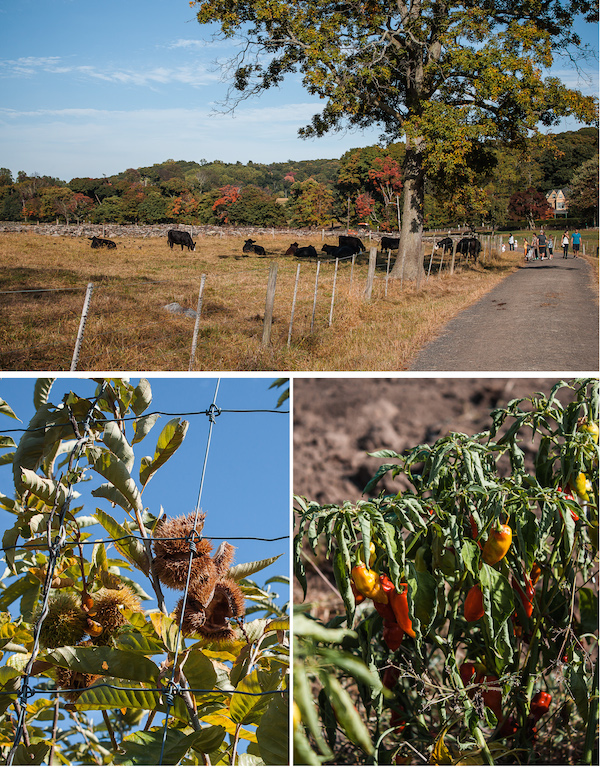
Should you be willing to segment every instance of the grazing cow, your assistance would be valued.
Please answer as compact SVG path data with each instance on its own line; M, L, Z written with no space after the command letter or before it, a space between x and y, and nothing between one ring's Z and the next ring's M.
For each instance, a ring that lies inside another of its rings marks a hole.
M347 245L337 246L330 245L324 244L321 250L326 253L333 258L340 258L338 259L350 258L354 254L354 250Z
M397 250L399 246L400 238L394 238L383 236L380 243L381 251L388 250Z
M244 254L254 253L258 255L267 255L263 246L257 245L255 241L251 239L247 239L244 244L242 250Z
M464 254L466 258L473 257L475 263L477 263L482 247L481 242L474 236L462 238L457 244L456 249L456 253Z
M299 247L297 243L292 243L287 251L291 254L300 259L318 259L318 254L316 250L312 245L301 247Z
M339 235L339 246L347 246L351 248L353 253L357 253L365 251L365 248L363 244L360 239L354 236L349 236Z
M194 252L196 243L192 241L192 237L188 232L177 230L168 230L167 237L169 246L172 250L174 244L177 244L181 245L181 251L185 247Z
M443 249L444 254L451 252L453 248L453 241L451 237L445 237L436 243L436 249Z
M88 239L91 241L91 248L101 248L105 247L109 249L113 249L116 248L116 244L114 241L94 236Z

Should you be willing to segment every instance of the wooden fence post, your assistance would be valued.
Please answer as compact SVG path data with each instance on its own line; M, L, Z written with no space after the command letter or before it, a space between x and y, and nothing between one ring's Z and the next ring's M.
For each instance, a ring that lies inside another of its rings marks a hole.
M429 280L432 264L433 255L435 250L435 240L432 247L432 251L430 257L427 275L427 281Z
M277 262L272 262L270 266L268 280L266 299L262 345L264 348L270 344L270 340L276 284L277 268Z
M86 322L93 288L93 283L89 282L87 286L77 337L70 368L70 372L76 370Z
M456 251L457 242L453 237L452 242L453 242L452 257L450 272L451 275L454 274Z
M385 292L385 296L387 299L389 275L390 271L391 250L389 248L388 250L387 267L386 271Z
M300 263L298 263L295 281L291 312L289 328L287 344L288 348L290 347L291 341L292 332L295 307L300 270Z
M365 300L370 301L372 293L376 265L377 247L373 245L369 250L369 262L367 280L365 291Z
M443 262L444 258L445 248L442 248L441 255L441 260L438 275L438 279L440 279L442 275ZM434 239L433 245L433 249L435 249L435 241Z
M336 257L332 293L330 312L329 319L329 327L331 327L332 323L334 305L336 285L337 277L339 263L339 259L340 258Z
M197 342L200 318L203 300L203 292L206 278L206 274L202 274L197 306L195 323L192 342L188 371L193 371L197 346Z
M314 294L313 307L310 332L313 333L314 324L316 309L317 298L318 288L318 283L320 266L320 262L318 259L316 273Z
M353 274L356 257L356 253L352 253L351 269L350 280L349 293L351 293L352 289L353 278Z

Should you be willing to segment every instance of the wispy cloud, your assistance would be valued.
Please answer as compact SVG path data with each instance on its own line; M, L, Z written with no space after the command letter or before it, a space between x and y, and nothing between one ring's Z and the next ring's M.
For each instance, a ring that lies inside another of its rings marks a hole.
M195 62L175 67L161 66L148 68L141 65L136 68L101 67L88 65L73 65L57 56L55 57L25 57L13 60L0 61L0 77L33 77L43 73L59 75L73 75L98 81L144 87L150 87L175 83L196 87L210 84L218 81L220 76L202 63Z

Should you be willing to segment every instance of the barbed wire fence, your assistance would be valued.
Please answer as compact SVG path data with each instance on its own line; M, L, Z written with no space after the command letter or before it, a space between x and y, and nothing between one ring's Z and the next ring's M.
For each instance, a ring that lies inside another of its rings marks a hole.
M81 694L82 688L53 687L48 683L30 685L32 678L36 677L35 667L40 648L40 637L43 624L48 615L49 600L59 558L67 542L65 519L70 512L80 460L91 433L90 426L96 405L103 395L107 382L103 379L84 420L79 425L69 405L67 405L69 421L54 426L72 426L76 437L69 454L64 494L57 493L46 526L48 556L40 601L42 606L33 627L33 644L30 656L20 678L18 690L0 692L1 697L12 697L17 717L12 745L6 759L6 765L13 765L20 744L31 750L25 723L28 701L34 696L50 692L55 694L55 722L61 695L72 693ZM200 506L208 462L213 429L217 419L222 413L246 414L250 413L289 414L289 410L275 409L221 409L216 404L220 383L218 379L210 408L204 410L174 413L156 410L152 415L179 416L203 415L208 417L209 427L202 466L192 529L187 536L149 537L139 516L140 534L130 533L124 536L78 541L78 545L114 544L125 539L141 540L149 547L152 541L189 541L189 557L180 618L174 645L175 649L170 677L166 685L160 684L156 687L126 686L101 681L93 683L88 689L105 688L109 690L157 695L165 708L165 714L158 765L162 765L165 755L170 713L177 697L181 697L187 709L191 725L196 732L202 728L191 694L233 694L233 690L218 688L205 689L190 686L182 670L177 667L183 629L184 614L191 582L192 563L200 533L197 529L201 511ZM289 534L272 537L252 536L226 536L228 540L260 541L264 542L289 541ZM152 574L152 560L150 556L150 577L161 612L168 613L158 581ZM27 542L1 547L0 551L41 548L38 538L33 544ZM260 697L281 693L286 689L278 689L256 692L244 690L243 696ZM45 427L3 430L3 434L45 431ZM232 617L237 621L248 643L241 617ZM107 423L114 420L94 418L95 423ZM77 712L71 712L78 730ZM140 417L120 417L123 421L134 420ZM52 534L55 519L57 532L53 539ZM115 748L113 731L108 730ZM211 534L210 539L226 539ZM56 745L54 739L51 746L52 752ZM53 739L57 736L54 728Z

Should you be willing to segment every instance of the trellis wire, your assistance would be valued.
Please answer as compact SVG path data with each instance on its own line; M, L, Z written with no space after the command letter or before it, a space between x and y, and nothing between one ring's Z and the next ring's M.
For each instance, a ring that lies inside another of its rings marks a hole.
M58 532L52 545L50 539L53 519L58 503L58 492L55 504L47 523L47 532L50 554L46 568L46 574L43 589L42 609L35 625L33 646L30 657L22 676L19 698L19 707L17 723L12 747L7 758L7 765L12 765L14 758L22 737L27 709L27 699L34 694L28 683L39 649L39 641L42 625L48 613L49 596L60 549L64 543L65 538L64 521L73 497L73 462L77 467L83 447L87 439L87 433L94 408L103 392L107 382L103 382L83 424L84 429L71 451L69 459L69 478L67 482L67 492L58 517Z
M209 424L209 429L201 473L193 527L189 535L189 557L185 587L183 595L180 619L175 642L175 651L171 676L167 686L167 692L162 694L166 707L160 755L158 765L162 765L166 743L170 710L174 702L174 692L181 693L181 688L174 681L179 652L179 646L188 594L191 576L192 563L194 554L197 550L194 538L197 534L196 527L200 511L200 506L212 436L213 427L220 412L216 404L217 396L220 384L220 377L216 384L213 400L208 412ZM199 730L199 725L196 714L196 722L193 722L194 730ZM189 715L193 718L193 713Z

